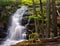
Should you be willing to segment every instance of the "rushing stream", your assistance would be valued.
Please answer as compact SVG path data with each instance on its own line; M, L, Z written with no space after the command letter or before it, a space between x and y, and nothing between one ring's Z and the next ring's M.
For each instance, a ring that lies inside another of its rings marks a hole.
M17 9L17 10L11 17L11 24L8 29L9 32L7 33L9 33L6 39L3 43L4 44L0 45L1 46L10 46L19 42L21 42L25 40L26 40L26 30L25 30L27 25L30 24L28 23L26 25L24 26L21 25L21 24L23 16L28 9L28 6L23 6L19 9ZM28 22L31 21L30 20L29 18Z

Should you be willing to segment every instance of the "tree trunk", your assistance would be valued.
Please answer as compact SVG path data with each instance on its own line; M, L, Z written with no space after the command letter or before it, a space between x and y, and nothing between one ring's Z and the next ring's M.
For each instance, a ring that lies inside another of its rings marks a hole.
M40 2L40 9L41 13L40 13L42 17L44 17L43 12L42 1L43 0L39 0ZM44 30L43 29L40 31L42 34L42 38L44 38ZM44 19L42 19L42 28L44 28L43 25L44 27Z
M32 0L33 4L33 7L34 15L37 16L36 8L35 5L34 0ZM37 19L34 19L35 23L35 32L37 32L38 31L37 26Z
M46 8L47 12L47 26L46 37L50 37L50 8L51 4L50 6L50 0L47 0L47 10Z
M53 27L54 37L58 36L57 35L57 14L56 9L55 0L52 0L52 21Z

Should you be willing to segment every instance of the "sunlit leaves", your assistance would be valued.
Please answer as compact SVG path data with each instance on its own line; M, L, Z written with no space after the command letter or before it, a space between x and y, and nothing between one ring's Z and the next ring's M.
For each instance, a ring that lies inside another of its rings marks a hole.
M6 9L10 9L12 7L10 6L6 6Z
M45 18L39 15L36 16L34 15L31 16L26 16L26 18L35 19L41 20Z

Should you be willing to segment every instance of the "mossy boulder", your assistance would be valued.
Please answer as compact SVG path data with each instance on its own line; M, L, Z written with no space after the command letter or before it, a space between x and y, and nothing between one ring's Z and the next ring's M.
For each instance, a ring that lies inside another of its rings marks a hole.
M25 41L15 44L17 45L11 45L14 46L43 46L42 42L40 41L28 40L29 41Z

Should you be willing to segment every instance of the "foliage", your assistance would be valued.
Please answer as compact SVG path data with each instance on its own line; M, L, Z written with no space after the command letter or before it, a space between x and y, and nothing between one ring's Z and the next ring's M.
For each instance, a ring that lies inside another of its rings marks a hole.
M43 20L45 18L40 15L34 16L36 15L31 15L33 16L26 16L26 18L34 19Z
M30 33L30 37L29 40L36 40L38 37L38 33L32 33L31 35Z
M10 1L3 0L5 1L2 0L0 4L0 22L2 22L2 24L7 24L9 19L8 19L10 15L12 15L20 6L19 7L19 3L14 2ZM3 3L3 4L2 5L2 3Z

